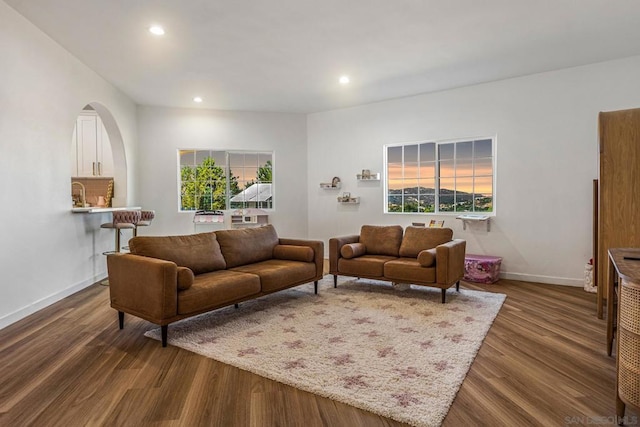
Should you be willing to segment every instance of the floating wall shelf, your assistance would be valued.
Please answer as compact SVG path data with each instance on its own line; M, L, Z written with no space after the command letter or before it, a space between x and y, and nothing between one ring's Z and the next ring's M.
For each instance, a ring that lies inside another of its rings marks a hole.
M341 182L339 182L335 185L332 185L332 183L320 183L320 188L325 190L329 190L340 189L341 187Z
M463 230L466 230L467 223L485 222L487 232L491 231L490 230L490 218L488 215L470 214L464 214L456 217L457 219L462 220L463 226Z
M380 181L380 173L374 173L370 174L357 174L357 180L360 181Z
M331 182L324 183L320 183L320 188L323 189L337 189L341 188L341 182L340 178L336 176L332 178Z
M359 204L360 202L360 197L345 197L339 196L337 199L339 203L344 204Z

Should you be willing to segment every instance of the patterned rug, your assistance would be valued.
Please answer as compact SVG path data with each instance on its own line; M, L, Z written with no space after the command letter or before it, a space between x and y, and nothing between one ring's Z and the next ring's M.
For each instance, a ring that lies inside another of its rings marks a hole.
M388 283L365 280L342 281L334 290L331 275L320 282L319 295L314 295L311 283L240 304L240 309L229 307L178 322L169 326L169 344L183 348L277 381L415 426L437 426L441 424L484 338L503 303L506 295L460 289L459 293L453 289L447 290L447 304L440 304L440 290L415 286L403 291L393 289ZM146 332L147 336L160 340L159 328Z

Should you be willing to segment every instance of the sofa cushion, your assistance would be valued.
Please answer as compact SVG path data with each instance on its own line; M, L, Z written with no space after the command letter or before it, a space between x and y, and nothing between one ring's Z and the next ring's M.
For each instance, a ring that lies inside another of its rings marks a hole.
M435 228L415 227L409 226L406 229L399 251L399 255L402 257L416 257L422 250L434 248L441 244L451 241L453 237L453 231L449 228Z
M178 292L178 313L182 314L199 313L227 305L237 300L250 297L260 292L260 281L259 277L255 275L225 270L221 270L196 276L193 284L189 289Z
M287 245L276 245L273 250L273 257L277 259L298 261L305 262L313 262L315 257L315 253L313 249L309 246Z
M194 275L193 271L186 267L182 267L178 266L177 269L177 286L179 290L185 290L191 287L194 281Z
M342 257L349 259L363 255L366 253L366 248L364 244L360 243L352 243L343 245L340 251Z
M436 267L422 267L415 258L399 258L388 262L384 266L384 275L387 279L419 284L426 284L435 283L436 275Z
M423 267L429 267L434 265L435 264L436 256L436 250L437 249L433 248L431 249L427 249L420 252L417 257L418 263Z
M316 268L314 263L286 260L272 259L267 261L236 267L231 271L255 274L260 277L261 288L262 292L271 292L289 287L295 284L302 284L310 281L316 276Z
M138 236L129 240L130 253L174 262L179 266L186 267L192 270L195 275L218 270L225 269L226 264L214 232L180 236Z
M384 276L384 264L389 261L396 259L396 257L380 255L367 255L369 254L352 259L340 258L338 261L338 270L340 274L342 274L359 277L368 277L375 278Z
M370 255L379 255L398 256L399 250L403 237L403 231L402 227L398 225L392 226L382 226L362 225L359 242L365 245L366 253Z
M279 242L275 228L271 225L267 225L262 227L217 231L216 234L220 247L228 268L249 264L266 260L273 258L273 249Z

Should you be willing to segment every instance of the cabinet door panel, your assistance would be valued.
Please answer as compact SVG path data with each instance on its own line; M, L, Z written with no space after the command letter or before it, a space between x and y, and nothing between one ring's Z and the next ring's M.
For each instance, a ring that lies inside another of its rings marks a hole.
M76 125L73 136L72 169L72 176L85 177L92 177L96 176L113 177L114 173L114 165L110 141L105 128L99 116L93 112L87 112L83 111L77 119Z
M99 172L100 176L109 177L114 177L114 165L111 146L109 138L105 128L100 118L98 116L98 125L100 129L100 137L98 141L98 147L97 160L99 163Z
M98 136L97 129L97 115L80 115L77 121L78 143L78 176L89 177L96 175L97 141Z
M599 113L600 148L599 201L599 210L598 214L599 226L598 236L597 285L603 289L607 284L608 250L612 248L633 247L640 247L640 200L637 195L640 184L640 118L640 109Z

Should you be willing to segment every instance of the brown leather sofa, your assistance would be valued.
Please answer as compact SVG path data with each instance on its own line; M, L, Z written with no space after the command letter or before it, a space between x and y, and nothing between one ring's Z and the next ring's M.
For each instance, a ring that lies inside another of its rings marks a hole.
M368 278L399 283L414 284L442 288L442 303L445 303L447 289L454 285L459 291L459 280L463 278L466 241L453 238L453 231L448 228L407 227L404 233L401 226L379 226L363 225L360 234L333 238L329 240L330 273L334 275L334 287L337 287L337 275Z
M240 302L288 288L313 281L316 294L318 281L323 275L324 242L318 241L279 238L273 225L256 228L227 230L183 236L135 237L128 241L131 253L109 255L107 261L111 306L118 311L120 330L124 323L124 313L128 313L161 326L162 346L166 348L168 325L172 322Z

